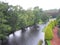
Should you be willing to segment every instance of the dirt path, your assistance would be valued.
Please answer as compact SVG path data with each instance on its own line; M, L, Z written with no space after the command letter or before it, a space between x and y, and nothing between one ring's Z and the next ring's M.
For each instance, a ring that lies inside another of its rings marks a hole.
M51 42L51 45L60 45L60 38L58 38L57 31L58 31L58 27L55 27L53 30L53 39L49 42Z

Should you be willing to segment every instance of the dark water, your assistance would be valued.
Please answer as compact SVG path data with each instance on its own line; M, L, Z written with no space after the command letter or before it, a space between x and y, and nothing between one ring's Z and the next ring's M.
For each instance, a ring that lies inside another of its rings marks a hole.
M43 40L43 44L41 45L45 45L44 38L44 32L42 32L42 31L45 26L45 24L41 25L40 24L38 30L30 30L29 27L26 31L22 33L21 30L15 32L15 36L14 37L12 33L9 37L9 45L38 45L39 40Z

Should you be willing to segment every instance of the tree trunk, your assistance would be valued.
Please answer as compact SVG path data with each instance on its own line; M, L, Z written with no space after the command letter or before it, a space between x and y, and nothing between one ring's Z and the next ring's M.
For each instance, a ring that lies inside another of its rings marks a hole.
M36 24L35 24L29 29L33 30L37 30L38 27L40 27Z
M14 27L11 29L14 31L12 31L14 39L13 43L14 41L14 45L18 45L17 41L16 43L16 38L15 34L16 28Z
M1 45L5 44L2 42L4 42L2 38L1 41Z
M26 31L25 28L21 28L23 33L24 32Z

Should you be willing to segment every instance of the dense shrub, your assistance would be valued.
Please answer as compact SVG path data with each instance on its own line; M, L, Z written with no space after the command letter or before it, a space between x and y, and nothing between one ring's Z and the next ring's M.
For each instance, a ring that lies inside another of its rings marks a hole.
M52 39L53 38L53 34L52 30L48 25L48 28L46 28L45 33L45 39Z
M50 21L49 23L45 28L45 39L48 40L52 39L53 37L53 32L52 31L56 24L56 20L52 20L54 21Z

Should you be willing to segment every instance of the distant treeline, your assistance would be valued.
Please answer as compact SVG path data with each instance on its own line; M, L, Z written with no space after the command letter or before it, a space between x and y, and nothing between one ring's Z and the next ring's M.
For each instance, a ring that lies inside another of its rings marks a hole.
M60 13L60 9L52 9L48 10L45 10L44 13L46 13L48 15L52 16L52 18L56 18Z

